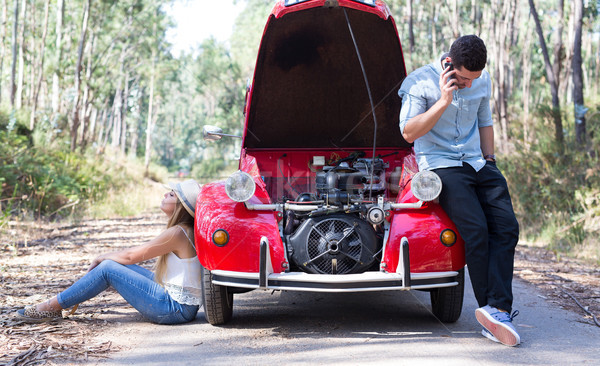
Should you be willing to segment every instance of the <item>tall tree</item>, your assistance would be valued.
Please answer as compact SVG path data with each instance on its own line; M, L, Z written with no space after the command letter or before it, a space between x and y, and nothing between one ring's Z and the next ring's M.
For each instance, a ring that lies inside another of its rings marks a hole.
M12 45L12 62L11 66L10 87L10 101L13 108L15 107L16 85L16 78L17 56L17 49L18 45L17 38L18 29L19 7L19 0L14 0L13 22Z
M6 53L5 45L6 35L7 11L8 5L6 0L2 0L2 17L0 21L1 22L0 27L0 105L2 101L2 78L3 72L4 60Z
M73 103L73 107L71 113L71 123L70 130L71 144L70 142L71 151L75 151L77 144L78 131L80 123L80 110L81 88L81 84L82 80L81 76L83 56L88 29L89 16L91 5L91 0L86 0L84 8L80 37L78 45L76 66L75 67L75 99Z
M22 0L21 7L21 13L20 17L22 20L19 33L18 40L19 45L18 58L18 65L17 80L15 100L15 106L18 110L22 107L23 87L25 72L25 44L26 40L25 36L26 30L26 22L27 0Z
M505 1L493 0L490 11L497 16L492 17L491 25L492 29L490 33L495 36L490 43L494 61L494 72L495 79L494 88L495 96L494 100L495 106L494 110L500 123L501 133L501 142L500 146L503 153L508 153L508 147L509 130L508 109L508 101L511 91L509 67L511 62L510 51L514 42L515 32L514 28L517 12L518 0L509 0Z
M533 0L529 0L529 3L532 16L536 25L536 31L538 35L541 48L544 60L546 77L551 86L552 104L552 116L554 121L555 133L555 139L561 149L563 146L564 137L560 107L559 92L558 88L559 84L554 70L559 70L559 67L553 64L550 60L548 51L545 40L544 34L538 14ZM560 62L560 59L555 59L554 63ZM564 19L558 19L561 24ZM555 52L561 48L555 47ZM559 4L562 4L562 0L559 0Z
M38 102L39 95L43 78L44 65L45 53L45 45L48 27L49 11L49 6L50 0L45 0L44 14L43 31L41 40L40 45L40 59L37 72L38 78L35 88L32 103L32 109L30 117L30 130L34 130L36 119L36 113Z
M575 37L573 47L573 95L576 138L578 146L581 148L585 148L586 138L586 121L585 116L587 109L584 105L583 87L582 52L582 36L583 14L584 5L582 0L574 0L575 4Z
M411 55L413 54L415 47L415 42L413 26L413 0L408 0L407 2L408 30L409 44L409 48Z
M63 47L62 42L63 27L64 9L64 0L57 0L56 9L56 21L55 32L56 34L55 51L56 52L54 70L52 80L52 109L54 114L59 113L60 103L60 73L62 57L62 51Z

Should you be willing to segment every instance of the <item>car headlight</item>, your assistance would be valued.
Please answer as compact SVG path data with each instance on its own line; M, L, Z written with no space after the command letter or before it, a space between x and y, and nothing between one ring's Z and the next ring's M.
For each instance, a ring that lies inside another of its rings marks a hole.
M441 180L437 174L433 172L429 171L420 171L413 176L411 186L412 192L415 197L420 200L426 202L431 201L437 198L440 193L442 188L442 184Z
M247 173L239 170L234 173L226 180L225 185L225 190L228 197L237 202L244 202L250 199L254 195L256 186L253 178Z

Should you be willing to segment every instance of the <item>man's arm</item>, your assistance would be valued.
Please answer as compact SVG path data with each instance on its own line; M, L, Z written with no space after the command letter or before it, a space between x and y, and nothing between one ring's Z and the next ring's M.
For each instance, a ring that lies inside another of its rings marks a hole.
M490 155L494 155L494 133L493 126L487 126L479 128L480 140L480 144L483 155L484 156ZM494 161L491 159L487 159L485 160Z
M439 82L441 91L441 98L429 109L423 113L415 116L407 121L403 131L403 136L406 141L410 143L414 142L416 139L424 135L432 129L438 121L448 106L452 103L453 95L453 91L458 89L453 80L447 80L455 71L448 72L449 68L448 68L441 73Z

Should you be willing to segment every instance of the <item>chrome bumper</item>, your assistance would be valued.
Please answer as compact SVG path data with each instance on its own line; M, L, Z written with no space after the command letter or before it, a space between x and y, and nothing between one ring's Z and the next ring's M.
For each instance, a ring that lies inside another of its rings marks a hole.
M217 285L254 289L265 289L299 291L326 292L355 292L424 289L458 286L456 279L458 272L454 271L441 272L411 273L408 251L408 242L407 238L402 238L398 269L396 273L376 272L367 272L359 274L339 274L335 275L321 274L310 274L302 272L273 273L267 239L263 237L260 244L260 273L254 273L217 270L212 271L212 282Z

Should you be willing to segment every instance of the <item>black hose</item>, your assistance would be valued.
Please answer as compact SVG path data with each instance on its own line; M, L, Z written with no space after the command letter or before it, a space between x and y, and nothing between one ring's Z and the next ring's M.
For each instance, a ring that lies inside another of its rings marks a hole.
M347 13L345 8L342 8L345 16L348 27L355 49L360 65L362 72L371 106L374 123L373 148L372 157L373 155L373 160L371 166L370 176L369 191L369 199L373 198L372 197L372 186L374 171L374 164L376 149L377 125L377 121L376 117L374 104L371 92L370 86L364 66L353 32Z

